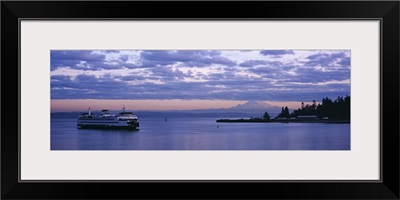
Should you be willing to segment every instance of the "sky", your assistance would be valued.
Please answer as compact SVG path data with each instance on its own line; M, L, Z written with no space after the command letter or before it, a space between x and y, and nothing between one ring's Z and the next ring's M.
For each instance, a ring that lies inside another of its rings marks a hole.
M51 85L51 111L80 110L92 104L100 108L101 104L107 104L108 109L120 108L124 104L133 105L132 109L149 110L188 109L215 108L230 107L251 100L265 101L279 106L285 102L309 102L313 100L319 101L326 96L335 100L337 96L350 95L350 50L344 50L177 50L100 50L51 50L51 61L50 77Z

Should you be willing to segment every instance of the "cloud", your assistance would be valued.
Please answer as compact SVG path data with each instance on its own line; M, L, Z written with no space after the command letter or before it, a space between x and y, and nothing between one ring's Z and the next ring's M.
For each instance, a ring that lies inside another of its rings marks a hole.
M261 65L265 65L269 64L269 62L264 60L247 60L239 64L239 66L244 67L252 67Z
M127 82L117 81L115 79L106 76L101 78L97 78L92 75L79 75L72 79L67 79L61 84L57 82L51 82L51 99L65 99L65 95L72 99L86 99L90 98L99 99L105 99L126 98L127 96L123 94L128 86L129 86Z
M120 53L120 51L118 50L106 50L103 52L108 53Z
M154 76L160 77L163 81L170 81L179 79L183 79L184 77L188 77L188 76L178 69L173 69L169 67L153 67L155 68L151 68L151 72L152 72ZM190 75L189 77L191 77Z
M347 56L346 55L345 51L341 52L335 53L328 54L330 53L319 53L311 55L307 57L308 61L305 62L305 65L308 66L321 66L328 67L336 65L334 64L340 65L344 65L349 66L350 64L350 58Z
M289 50L245 51L169 50L116 51L57 51L51 52L51 99L210 99L233 100L259 100L296 101L300 100L321 99L327 96L332 97L341 96L350 94L350 51L304 51L300 52ZM281 57L288 54L292 56Z
M187 62L195 60L202 58L205 53L201 51L195 51L191 50L183 51L178 51L158 50L151 50L147 51L143 51L141 54L141 59L149 61L166 62Z
M66 61L64 60L83 61L94 61L101 62L105 60L105 55L93 53L93 51L81 50L67 50L63 51L59 50L52 50L51 53L51 60L61 60Z
M93 51L83 50L78 51L72 50L67 50L63 51L57 50L51 50L51 71L55 70L59 68L67 67L71 69L86 70L84 71L91 70L103 70L118 69L127 68L131 69L140 67L137 65L132 63L128 63L129 57L128 55L120 55L118 59L114 60L106 60L105 54L94 53ZM104 51L101 53L119 53L119 51L113 50L111 51Z
M146 80L146 77L138 75L127 75L125 76L117 76L113 77L117 80L126 81L142 81Z
M123 63L124 62L128 61L129 57L128 55L122 55L119 57L119 61L120 59Z
M290 81L294 82L305 83L313 83L326 81L335 80L345 80L350 79L350 70L348 69L341 69L325 71L314 69L316 68L300 68L296 70L297 76L291 78Z
M278 57L289 54L294 54L294 51L290 50L263 50L259 52L261 53L260 54L264 55L265 56L271 56Z
M227 66L232 66L236 65L236 62L233 61L221 56L215 56L210 59L210 64L219 64Z
M271 75L275 73L279 73L279 74L283 71L278 68L270 67L258 67L256 68L251 69L248 71L250 71L257 74L266 75Z
M342 57L340 61L337 63L344 66L350 66L350 57Z
M151 51L143 51L140 57L142 61L142 67L152 67L170 65L180 63L186 66L191 67L201 67L214 64L219 64L229 66L237 65L234 61L227 59L229 58L222 57L218 51L194 50L169 51L165 50L153 50Z

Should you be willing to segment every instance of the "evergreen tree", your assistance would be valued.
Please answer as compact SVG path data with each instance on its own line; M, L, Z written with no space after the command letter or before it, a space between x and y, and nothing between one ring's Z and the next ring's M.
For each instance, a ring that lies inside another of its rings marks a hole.
M287 106L286 106L284 110L284 117L289 117L289 110Z
M265 112L263 116L263 120L270 120L270 114L269 116L268 112Z
M316 108L316 102L317 101L313 100L312 108L313 112Z

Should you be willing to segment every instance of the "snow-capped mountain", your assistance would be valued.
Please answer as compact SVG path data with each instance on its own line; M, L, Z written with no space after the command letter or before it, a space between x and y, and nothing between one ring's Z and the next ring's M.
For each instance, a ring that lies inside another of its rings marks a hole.
M275 116L279 114L277 113L280 113L281 109L280 107L274 106L262 101L248 101L248 102L226 109L226 111L239 112L251 114L257 116L261 116L263 113L267 111L271 116Z
M261 101L249 101L243 104L240 104L236 106L230 108L230 109L239 110L245 110L262 109L271 109L275 108L280 109L279 107L273 106L265 102Z

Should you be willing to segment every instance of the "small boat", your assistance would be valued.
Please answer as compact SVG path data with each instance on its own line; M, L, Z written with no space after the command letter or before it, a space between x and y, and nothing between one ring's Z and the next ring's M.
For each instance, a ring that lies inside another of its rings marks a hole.
M78 116L77 123L77 128L80 129L124 129L135 130L139 129L139 120L136 114L129 112L125 111L125 107L123 107L123 110L117 114L113 114L108 110L105 109L101 111L101 114L97 115L92 114L89 106L88 112L82 114Z

